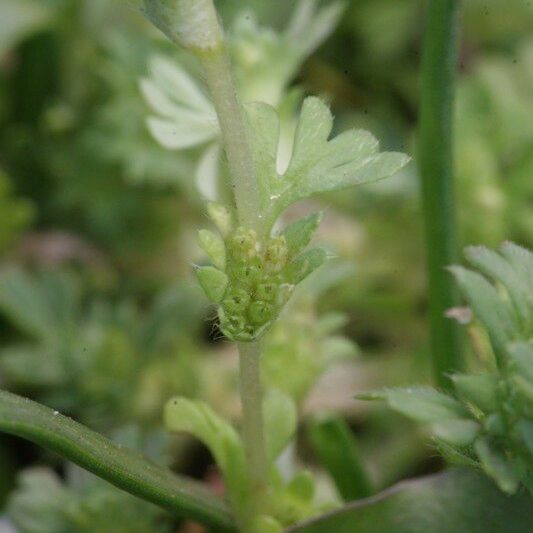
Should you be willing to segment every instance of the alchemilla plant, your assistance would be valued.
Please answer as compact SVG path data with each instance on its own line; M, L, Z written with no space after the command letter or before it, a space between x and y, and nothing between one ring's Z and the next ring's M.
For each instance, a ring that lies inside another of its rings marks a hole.
M522 486L533 492L533 253L508 241L497 252L481 247L471 247L466 250L467 259L479 272L456 266L450 269L480 326L486 334L487 342L477 342L477 348L481 370L470 373L456 373L452 375L453 391L446 393L427 388L393 389L358 395L362 399L385 399L392 408L415 420L430 424L439 450L453 463L466 464L482 469L495 480L503 492L514 493ZM462 320L469 322L467 309L466 316Z
M192 432L210 448L223 474L231 503L243 531L273 531L314 513L312 479L304 472L286 484L277 472L273 462L292 437L296 426L295 408L291 399L275 389L268 391L263 400L260 370L261 339L279 317L297 286L328 259L326 249L308 247L320 222L321 213L311 214L285 227L280 219L286 209L296 202L324 192L339 190L389 177L405 165L410 159L401 153L380 153L377 140L365 130L350 130L332 137L333 117L327 105L320 98L308 97L303 101L293 138L288 141L292 148L290 158L283 157L280 112L265 101L242 102L235 84L226 44L211 0L194 1L182 0L175 2L149 1L144 5L146 14L163 32L197 56L203 66L212 104L203 103L204 115L199 114L197 92L179 104L179 108L196 109L197 131L203 127L212 134L197 137L201 143L214 133L210 109L215 110L235 201L230 204L211 202L206 208L216 230L204 229L199 232L199 243L213 264L196 268L197 277L208 298L217 306L220 329L229 340L238 343L240 354L241 396L243 407L242 438L206 405L181 398L170 401L166 410L166 423L171 430ZM164 140L159 122L149 119L149 125L158 141ZM154 109L154 90L144 81L144 92ZM166 137L172 137L173 122L166 120ZM181 128L175 127L176 137L183 137ZM280 101L279 90L271 103ZM281 88L287 76L281 75Z
M488 519L490 531L530 530L528 513L533 484L533 254L509 242L495 252L480 247L467 249L467 259L475 271L456 266L450 269L470 307L447 311L468 325L478 359L472 372L451 368L460 353L454 330L441 312L454 300L443 267L452 255L450 123L440 119L451 116L452 61L454 0L430 1L421 111L422 198L428 227L431 324L433 328L436 378L448 391L422 387L390 389L358 395L359 399L386 400L392 408L431 427L437 446L448 461L481 469L498 484L467 469L404 483L397 489L326 514L344 500L363 499L376 492L349 428L341 417L330 414L307 421L309 444L339 490L336 498L317 498L315 475L292 459L299 416L312 385L329 364L358 354L355 345L340 333L346 317L330 310L319 315L317 301L322 290L350 273L344 266L316 273L331 257L327 249L312 244L324 214L313 209L303 216L288 208L316 196L391 177L409 162L408 155L381 151L374 135L358 128L334 133L334 118L325 100L288 87L303 61L330 33L346 7L339 1L298 0L285 28L279 32L259 26L251 13L243 12L226 35L212 0L129 0L180 49L176 56L153 55L138 86L149 108L145 123L155 141L169 150L185 150L190 182L197 182L211 225L198 231L198 242L207 259L194 267L197 280L216 311L217 328L239 355L240 410L238 427L221 415L222 410L196 398L212 397L184 369L189 361L148 367L148 380L126 388L140 367L128 364L135 353L152 362L151 354L185 349L179 338L164 342L176 308L193 306L189 299L155 305L147 324L118 309L115 329L108 309L85 317L71 285L53 277L35 281L25 276L2 276L0 304L9 317L33 333L35 344L16 346L3 360L4 372L55 393L55 408L83 407L88 398L102 398L101 389L119 392L116 403L122 411L142 410L149 426L161 408L167 431L191 434L209 449L224 483L224 500L216 497L205 485L167 470L53 410L0 389L0 429L42 445L131 494L159 506L138 506L133 498L69 467L63 481L50 470L28 470L7 509L11 518L24 531L67 530L94 531L115 528L131 531L176 528L160 509L220 530L254 533L333 531L481 531ZM102 362L106 377L95 392L88 386L87 361ZM107 352L110 346L125 362L122 379ZM79 397L71 393L73 378L83 377ZM213 364L215 379L221 382L223 370ZM58 354L38 363L40 353ZM484 516L488 507L505 510ZM179 386L166 375L179 374ZM70 369L73 356L81 364ZM150 442L133 444L145 450ZM93 421L91 410L82 415Z

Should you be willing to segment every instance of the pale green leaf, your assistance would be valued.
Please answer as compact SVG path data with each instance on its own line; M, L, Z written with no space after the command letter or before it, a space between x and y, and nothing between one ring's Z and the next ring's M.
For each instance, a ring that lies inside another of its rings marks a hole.
M287 29L286 34L290 41L292 46L294 46L302 57L308 56L324 41L337 25L345 8L345 2L332 2L317 10L317 0L300 0L295 8Z
M211 260L216 267L224 270L226 261L226 253L225 244L222 238L217 234L208 230L203 229L199 231L199 243L201 247Z
M419 387L405 389L399 388L363 393L356 396L357 399L366 400L385 400L391 408L400 413L410 418L421 422L432 423L468 416L468 412L458 401L447 395L436 390L426 387Z
M349 130L328 141L332 129L333 118L329 109L319 98L309 97L304 101L295 135L292 157L286 171L282 174L278 174L277 159L279 139L279 120L274 109L265 104L255 103L247 106L251 143L261 196L263 216L267 224L272 225L281 212L293 203L318 193L342 189L355 185L375 181L392 175L408 162L409 158L403 154L391 153L378 153L378 142L370 133L360 130Z
M228 276L220 270L211 266L204 266L196 269L196 274L200 284L208 298L216 304L222 300L228 284Z
M304 252L295 258L285 269L286 277L291 284L295 285L299 283L317 269L327 260L328 256L327 252L321 248L313 248Z
M293 437L295 433L297 425L297 414L295 404L291 398L278 390L273 389L268 392L264 400L265 435L268 459L271 461L275 460L288 444Z
M294 257L303 250L310 242L319 224L322 217L322 213L315 213L298 220L285 228L282 233L285 238L289 252L289 257Z
M248 487L244 449L240 438L232 426L218 415L204 402L191 400L184 398L174 398L167 403L164 413L165 426L171 431L189 433L198 439L209 449L222 473L233 504L241 508L247 497Z
M432 431L438 439L442 440L449 444L463 447L471 444L478 435L481 426L473 420L465 419L451 419L449 420L445 420L432 425Z

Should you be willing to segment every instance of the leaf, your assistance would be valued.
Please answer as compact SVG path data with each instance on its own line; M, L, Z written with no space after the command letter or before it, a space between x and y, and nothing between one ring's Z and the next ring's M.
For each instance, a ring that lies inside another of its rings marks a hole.
M519 479L512 465L507 458L504 452L498 447L487 437L480 437L475 441L474 448L478 457L485 472L496 481L501 490L510 494L515 493L519 485Z
M297 5L293 13L286 32L286 36L290 39L291 45L298 49L299 54L303 57L310 55L327 37L337 25L346 6L344 2L333 2L326 5L317 11L316 5L318 0L300 0Z
M521 273L514 268L514 262L508 260L500 254L482 246L466 247L465 254L469 262L480 270L486 275L491 277L503 285L509 293L515 309L523 328L526 330L533 324L533 307L531 304L531 296L528 285L528 277L533 277L533 270L525 276L520 276Z
M213 302L217 303L221 301L228 285L228 276L220 270L211 266L204 266L196 269L196 274L200 284L208 298Z
M486 414L496 410L498 405L497 393L498 387L498 381L497 376L490 374L467 375L465 374L454 374L451 377L455 390L458 396L465 401L469 402Z
M148 67L152 78L142 78L139 84L140 90L149 106L158 115L147 117L147 126L154 138L164 147L170 149L183 149L206 143L219 136L219 127L215 111L213 106L193 79L179 65L160 56L156 56L150 60Z
M279 176L276 165L279 139L279 119L275 110L266 104L254 103L246 106L250 132L251 144L262 203L262 216L269 228L282 211L293 203L318 193L342 189L355 185L375 181L392 175L408 162L409 158L403 154L393 153L378 153L378 141L369 133L362 130L349 130L328 141L333 126L333 118L328 108L319 98L311 97L304 100L295 136L292 157L285 173Z
M24 471L18 476L18 486L8 501L8 515L10 519L21 531L37 533L68 531L70 525L68 513L75 504L75 498L62 484L60 479L56 473L50 469L39 467L35 467Z
M311 240L320 223L322 217L322 213L314 213L295 222L286 227L282 233L285 238L289 252L289 257L293 257L305 249Z
M231 425L214 412L205 402L195 401L184 398L176 398L169 401L165 407L164 418L166 427L171 431L189 433L201 441L211 452L224 477L226 486L235 509L242 509L245 504L249 492L246 469L246 464L243 446L241 440Z
M0 390L0 430L24 438L53 451L120 488L132 494L157 505L178 516L191 518L206 524L233 530L233 521L224 504L200 484L194 481L174 474L124 447L120 447L99 434L48 408L25 398Z
M513 311L506 302L502 301L497 291L484 277L477 273L457 266L449 268L455 277L462 292L473 309L478 318L486 328L494 345L496 352L501 356L505 351L505 345L514 338L518 328L517 327L516 319Z
M335 415L325 415L312 421L308 430L309 439L313 449L323 467L327 469L333 479L338 490L343 499L347 501L363 498L371 495L374 491L366 470L356 439L343 419Z
M304 252L294 259L284 270L286 278L291 284L295 285L301 282L326 261L328 256L326 251L321 248L314 248Z
M477 422L467 419L451 419L432 424L432 430L437 438L444 441L449 444L464 447L470 445L478 435L481 428Z
M297 414L295 405L291 398L277 389L271 389L266 396L264 400L264 416L265 436L268 460L272 463L286 447L294 436L297 425Z
M2 20L2 24L0 28L0 56L2 56L19 41L25 38L33 32L39 31L44 26L52 19L52 10L45 4L35 0L3 0L0 4L0 20Z
M488 478L470 469L453 469L447 472L403 482L371 498L354 502L338 510L289 528L286 533L420 533L424 532L439 533L525 533L530 530L533 499L526 493L510 497L499 491Z
M216 267L223 270L225 268L226 258L226 253L225 244L221 237L217 234L208 230L203 229L199 231L199 242L201 247L211 260Z
M510 345L508 349L508 353L510 360L511 376L516 388L531 405L533 409L533 346L529 343L521 342Z
M356 396L357 399L366 400L385 400L391 408L400 413L412 419L420 422L431 423L460 418L468 416L468 412L458 401L447 395L427 387L420 387L404 389L400 388L363 393Z

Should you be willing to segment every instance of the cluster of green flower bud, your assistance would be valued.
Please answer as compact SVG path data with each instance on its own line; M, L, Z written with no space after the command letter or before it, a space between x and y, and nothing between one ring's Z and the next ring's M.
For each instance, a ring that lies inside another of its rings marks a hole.
M219 234L206 230L201 230L199 236L200 245L212 260L214 266L200 267L197 272L200 283L208 297L219 306L218 313L221 331L232 340L244 342L256 339L276 320L297 284L325 261L327 252L318 248L304 251L319 223L320 215L314 214L288 226L282 233L262 239L251 228L235 227L231 213L224 207L218 204L209 204L209 214L219 230Z

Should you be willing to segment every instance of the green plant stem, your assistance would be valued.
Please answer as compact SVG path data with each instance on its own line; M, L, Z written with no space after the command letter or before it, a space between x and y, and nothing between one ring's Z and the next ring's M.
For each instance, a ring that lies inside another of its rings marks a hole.
M260 212L260 201L254 162L249 144L246 122L244 118L244 112L240 103L235 86L230 59L223 43L216 49L200 53L200 57L205 71L207 83L216 109L229 168L239 221L242 226L254 229L261 235L261 228L264 222L257 216Z
M180 517L191 518L224 531L235 531L235 526L232 517L224 504L202 485L195 481L178 475L146 459L132 450L119 446L101 435L66 417L44 406L25 398L0 390L0 430L29 440L47 449L55 452L123 490L157 505Z
M458 326L454 321L445 317L445 310L457 304L456 292L452 277L444 268L456 261L456 228L453 185L452 122L455 73L456 67L459 0L429 0L427 4L427 21L423 45L422 76L422 90L419 121L419 162L421 177L423 209L425 224L429 294L431 343L434 373L437 384L446 388L450 386L449 373L460 368L460 340Z
M264 434L262 391L260 377L260 346L258 341L247 343L239 343L241 400L242 406L242 431L249 472L253 501L255 508L261 507L261 499L265 492L267 484L268 465L267 461Z

